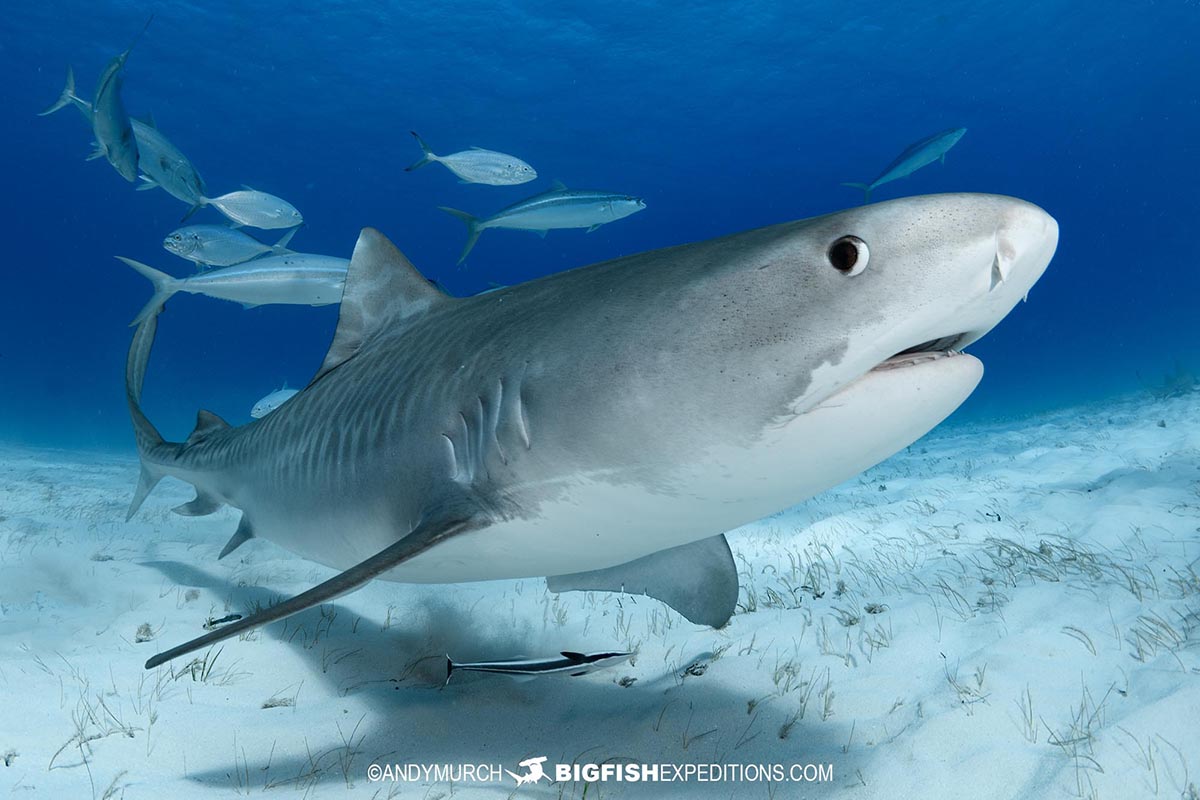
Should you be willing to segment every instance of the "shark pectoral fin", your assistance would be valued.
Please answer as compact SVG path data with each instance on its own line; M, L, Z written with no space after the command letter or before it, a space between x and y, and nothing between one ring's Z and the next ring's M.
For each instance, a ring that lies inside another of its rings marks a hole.
M108 157L107 156L107 150L101 145L97 143L95 149L85 159L85 161L90 161Z
M400 540L331 579L287 600L156 655L147 660L144 668L151 669L178 657L332 600L356 589L379 575L416 556L447 539L478 526L478 521L471 519L456 519L423 523Z
M587 228L586 233L590 233L595 231L601 227L601 224L594 224Z
M142 174L140 178L142 182L136 189L136 191L146 191L158 188L159 184L154 180Z
M220 509L223 503L214 497L197 489L197 496L191 501L172 508L173 512L182 516L204 516L212 514Z
M403 320L416 317L439 305L450 301L449 297L430 284L402 253L384 235L374 228L363 228L355 248L348 270L340 306L338 324L329 351L314 378L314 382L355 354L366 340L380 330L395 331Z
M553 592L574 591L603 591L645 595L664 602L692 622L720 629L734 613L738 595L738 580L737 569L724 535L718 536L658 552L615 567L547 578L548 589Z
M222 559L234 551L246 542L256 537L245 513L243 513L238 527L233 535L220 552L218 556L218 560Z

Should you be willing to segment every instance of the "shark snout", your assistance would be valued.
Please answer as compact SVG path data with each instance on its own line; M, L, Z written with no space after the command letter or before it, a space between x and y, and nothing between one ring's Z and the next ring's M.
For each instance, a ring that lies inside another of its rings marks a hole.
M990 286L991 290L1006 289L1006 294L1015 294L1016 298L1023 297L1044 272L1056 250L1059 232L1056 220L1036 205L1013 199L1003 212L995 233L995 256L991 267Z

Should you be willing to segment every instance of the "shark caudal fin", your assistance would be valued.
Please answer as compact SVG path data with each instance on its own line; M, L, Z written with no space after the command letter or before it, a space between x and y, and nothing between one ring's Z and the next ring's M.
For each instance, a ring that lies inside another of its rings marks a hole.
M125 380L127 399L135 434L135 439L141 463L139 480L126 517L126 522L131 519L154 487L167 474L162 469L146 460L146 454L165 443L162 437L140 408L140 402L146 369L157 329L157 315L152 315L139 323L134 333L127 359Z
M46 116L54 113L68 105L82 103L76 94L75 79L72 67L68 65L65 85L58 98L55 102L42 111L37 114L40 116Z
M475 245L483 229L481 222L478 218L466 212L451 208L439 206L439 209L461 220L466 224L468 233L467 240L463 250L456 264L462 264Z
M154 293L132 322L131 326L140 324L159 313L169 298L178 291L181 281L165 273L140 262L128 258L117 256L116 258L131 267L151 281Z
M873 187L868 184L856 182L843 182L841 185L858 189L864 192L864 203L869 203L871 192Z
M414 131L410 131L411 135L416 139L422 150L423 155L422 158L407 167L405 171L411 172L439 159L431 150L421 137Z

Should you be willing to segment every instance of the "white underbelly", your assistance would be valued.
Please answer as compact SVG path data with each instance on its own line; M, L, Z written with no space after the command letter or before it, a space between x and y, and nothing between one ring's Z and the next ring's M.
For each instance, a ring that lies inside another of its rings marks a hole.
M982 364L971 356L959 355L913 366L869 373L809 412L772 427L751 447L713 446L702 460L678 467L651 487L603 473L566 477L547 495L561 498L538 507L536 518L508 521L456 537L381 576L388 580L422 583L457 582L567 574L617 565L664 549L716 535L790 507L848 479L906 447L938 424L965 400L982 376Z

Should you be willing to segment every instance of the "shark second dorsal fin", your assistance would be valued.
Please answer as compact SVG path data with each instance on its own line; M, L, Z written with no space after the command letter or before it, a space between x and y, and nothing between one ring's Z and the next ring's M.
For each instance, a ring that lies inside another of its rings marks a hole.
M428 282L403 254L378 230L367 227L361 232L349 266L339 312L339 321L332 343L323 363L314 377L314 382L358 352L364 342L381 330L393 327L427 312L450 298Z
M196 426L187 439L184 445L194 445L215 432L225 430L231 427L228 423L219 416L209 411L201 409L197 414Z

